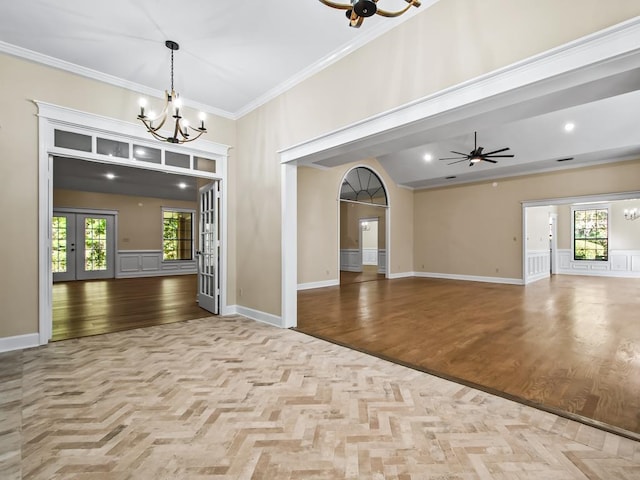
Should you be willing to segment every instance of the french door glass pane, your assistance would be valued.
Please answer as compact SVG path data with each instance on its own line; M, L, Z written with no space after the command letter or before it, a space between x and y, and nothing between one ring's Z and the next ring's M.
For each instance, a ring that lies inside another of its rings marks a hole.
M54 216L52 219L52 273L63 273L67 271L67 218L63 216Z
M107 270L107 264L106 253L107 249L106 226L107 221L103 218L85 218L85 271L96 271Z

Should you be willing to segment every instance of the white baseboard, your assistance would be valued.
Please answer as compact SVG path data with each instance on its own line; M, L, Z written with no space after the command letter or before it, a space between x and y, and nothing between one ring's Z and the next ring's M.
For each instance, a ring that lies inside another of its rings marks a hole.
M278 327L283 328L282 322L282 318L278 316L239 305L235 305L233 306L228 306L227 309L233 309L235 314L241 315L253 320L268 324L274 326Z
M341 266L340 270L343 271L353 272L356 273L360 273L363 271L362 266L358 265L360 266Z
M29 348L36 347L40 345L39 340L39 333L33 333L31 334L27 334L9 337L0 338L0 353L5 352L24 349Z
M551 275L550 272L543 272L535 275L531 275L531 276L527 278L527 284L528 284L544 279L550 278Z
M335 286L339 286L339 280L335 279L322 281L314 282L310 282L306 283L298 284L297 289L299 291L311 289L321 288Z
M433 278L468 281L504 284L519 285L523 285L522 279L512 278L493 277L451 274L427 272L414 272L413 275L417 277Z
M393 273L388 275L387 278L390 279L394 279L407 278L411 277L416 276L415 272L401 272L397 273Z
M117 273L116 278L120 279L123 278L143 278L163 276L189 275L194 275L198 273L196 268L196 270L171 270L165 271L147 272L125 273Z
M556 274L561 275L593 276L605 277L618 278L640 278L640 272L628 272L608 271L586 271L576 270L562 269L558 269Z

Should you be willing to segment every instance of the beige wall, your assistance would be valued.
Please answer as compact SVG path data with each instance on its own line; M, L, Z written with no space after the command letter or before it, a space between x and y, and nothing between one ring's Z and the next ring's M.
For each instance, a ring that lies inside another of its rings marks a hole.
M391 223L391 246L387 249L391 264L391 273L411 272L413 261L413 192L395 185L376 160L368 160L323 170L306 167L298 167L298 283L316 282L338 278L339 259L338 254L338 199L340 186L345 174L355 166L369 166L380 176L386 188L390 207ZM379 207L363 207L374 213L370 216L385 216ZM357 238L357 223L351 236ZM308 223L312 221L314 228Z
M116 250L162 250L162 207L197 210L197 201L190 202L146 197L139 197L90 192L56 189L53 193L53 206L58 207L114 210L118 212L117 221L118 219L117 230L118 236L116 246Z
M557 208L558 215L557 232L557 245L558 249L571 249L571 206L567 204L568 205L558 205Z
M382 249L386 248L386 208L352 203L348 202L340 202L340 249L355 249L359 248L359 220L362 218L378 218L377 238L378 248Z
M19 239L23 255L17 255L9 248L0 248L0 261L5 273L0 281L0 304L2 308L0 319L0 338L38 332L38 134L37 107L31 100L37 100L127 121L134 122L137 114L139 94L120 88L0 53L0 84L4 91L12 93L0 96L0 109L4 120L0 120L0 204L12 207L5 210L6 225L11 225L3 237L14 242ZM207 136L209 140L235 146L235 121L209 115Z
M439 273L511 278L522 278L522 223L521 202L545 199L630 191L637 190L640 176L640 160L586 168L501 180L494 188L490 182L463 186L420 191L415 193L415 214L414 218L416 271ZM565 238L560 236L559 248L564 248ZM558 228L565 228L562 222Z

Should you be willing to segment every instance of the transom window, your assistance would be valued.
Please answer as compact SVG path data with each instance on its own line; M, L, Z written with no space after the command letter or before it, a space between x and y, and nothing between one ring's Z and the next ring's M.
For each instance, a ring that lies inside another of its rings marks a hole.
M193 260L193 243L194 211L190 210L168 209L163 209L163 261Z
M387 205L387 197L385 189L379 177L371 169L364 167L357 167L348 172L341 186L340 195L341 200L353 201L381 205Z
M573 208L573 236L574 260L603 261L608 261L608 219L609 213L608 208L591 208L587 209L579 208Z

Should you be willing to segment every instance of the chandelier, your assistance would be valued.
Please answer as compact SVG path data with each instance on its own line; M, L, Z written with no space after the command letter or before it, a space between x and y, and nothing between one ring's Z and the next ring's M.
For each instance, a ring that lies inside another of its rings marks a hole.
M171 50L171 68L170 72L171 88L170 90L165 91L165 104L163 109L158 116L152 111L145 113L145 109L147 102L145 98L141 98L139 103L140 107L140 113L137 117L145 126L150 134L157 139L163 141L176 144L180 144L193 141L199 138L202 134L207 132L204 123L206 116L202 111L199 115L200 125L196 128L190 126L189 122L181 116L182 102L178 94L174 89L174 51L179 50L179 43L167 39L165 46ZM164 136L159 132L166 124L170 132L172 132L170 136ZM195 136L191 136L193 132L196 132Z
M411 6L420 7L421 4L419 0L404 0L409 5L397 11L389 11L380 9L376 6L379 0L352 0L347 4L337 3L330 0L318 0L322 3L333 8L344 10L349 21L349 27L359 28L362 24L365 18L372 16L375 14L387 17L397 17L408 11Z
M640 213L637 208L634 208L630 209L624 209L624 217L626 220L630 220L632 221L637 219L640 218Z

